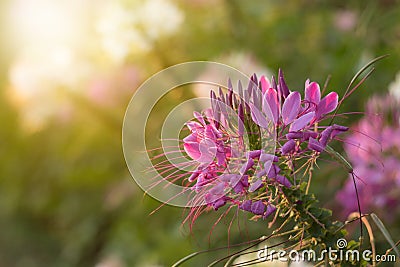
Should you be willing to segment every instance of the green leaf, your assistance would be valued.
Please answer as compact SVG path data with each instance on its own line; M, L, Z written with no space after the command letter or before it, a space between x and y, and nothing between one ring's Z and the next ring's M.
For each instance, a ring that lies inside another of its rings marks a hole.
M395 244L388 231L382 222L378 217L376 214L372 213L371 216L371 217L377 226L381 231L390 245L391 245L393 249L397 255L398 258L400 258L400 253Z

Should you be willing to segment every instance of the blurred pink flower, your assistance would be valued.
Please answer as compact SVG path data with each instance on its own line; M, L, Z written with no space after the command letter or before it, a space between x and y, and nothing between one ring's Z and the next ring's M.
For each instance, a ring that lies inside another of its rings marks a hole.
M374 97L368 101L365 117L355 125L353 133L346 139L345 145L345 149L352 164L354 169L354 173L364 181L364 183L358 183L359 197L363 213L373 212L379 213L386 219L391 220L396 216L400 215L400 211L398 208L400 204L400 101L389 95L383 97ZM337 201L343 206L346 215L353 211L357 211L357 202L353 183L350 178L345 184L343 189L339 191L336 197Z
M139 73L136 67L132 66L126 66L119 69L112 73L103 74L96 74L88 83L88 88L86 93L89 100L99 105L104 106L112 106L118 104L122 98L128 95L133 93L134 88L136 88L139 82Z
M333 21L334 25L338 30L346 32L353 30L355 28L357 21L357 15L354 11L348 10L342 10L335 13Z

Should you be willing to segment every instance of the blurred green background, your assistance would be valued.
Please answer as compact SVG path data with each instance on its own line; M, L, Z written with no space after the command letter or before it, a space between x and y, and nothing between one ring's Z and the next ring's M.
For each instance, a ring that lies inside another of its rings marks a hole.
M166 206L149 216L161 204L144 195L131 178L124 161L121 145L121 131L124 112L131 97L140 84L154 73L174 64L195 60L211 60L231 65L249 74L254 71L276 73L279 67L284 70L289 88L302 90L305 80L309 78L323 84L328 76L332 75L328 88L342 95L349 81L361 66L376 56L390 54L389 58L378 63L375 72L353 97L349 98L340 111L362 111L367 98L373 94L384 94L400 69L400 2L393 0L324 1L312 0L291 1L185 0L91 0L85 1L71 0L5 0L0 3L2 24L0 78L0 266L90 266L109 267L132 266L168 266L178 259L198 249L227 243L227 226L214 229L210 243L207 237L218 214L200 219L192 233L180 224L185 217L184 210ZM314 190L327 206L335 208L332 196L347 177L345 170L336 172L337 166L326 165L314 178ZM266 224L248 222L249 237L260 237ZM359 115L350 117L342 124L349 125L358 119ZM231 232L231 243L239 242L242 238ZM170 106L174 105L180 99L171 99Z

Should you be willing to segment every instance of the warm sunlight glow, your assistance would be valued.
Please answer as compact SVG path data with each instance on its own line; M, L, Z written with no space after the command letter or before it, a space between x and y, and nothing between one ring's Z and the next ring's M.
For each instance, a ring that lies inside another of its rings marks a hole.
M69 2L65 1L35 0L16 0L10 5L9 24L13 32L13 39L18 42L18 46L47 47L57 43L70 43L76 36L75 29L78 29L77 20L74 10L76 7L72 4L74 1Z
M76 89L77 82L82 76L82 70L86 65L82 63L78 55L82 49L82 45L85 41L85 32L88 26L86 18L89 7L77 0L61 0L57 1L45 0L15 0L10 2L8 10L7 25L9 34L8 38L12 40L14 47L13 59L9 68L10 96L13 103L17 105L20 110L23 123L34 130L41 126L46 118L62 111L67 104L66 96L60 93L60 88Z
M70 96L71 92L82 95L90 90L91 80L102 80L102 76L108 76L126 63L127 58L151 51L153 45L158 39L172 34L178 30L184 19L182 11L170 0L150 0L127 3L121 1L73 0L10 0L7 9L7 30L8 38L13 44L13 57L8 70L8 77L10 85L9 95L22 114L22 118L32 121L36 124L52 116L66 103L71 101Z

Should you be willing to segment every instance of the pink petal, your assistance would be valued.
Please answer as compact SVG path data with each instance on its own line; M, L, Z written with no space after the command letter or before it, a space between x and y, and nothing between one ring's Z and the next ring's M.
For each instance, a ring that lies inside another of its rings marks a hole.
M206 140L214 141L216 140L216 136L213 128L210 124L206 126L205 130L204 137Z
M308 140L310 137L315 138L319 137L318 136L318 133L313 131L305 131L307 132L303 132L303 136L302 140L305 141L303 140Z
M225 190L225 186L223 183L219 183L210 189L208 194L205 195L205 201L209 204L215 201L216 201L225 195L224 190Z
M189 135L183 139L184 144L185 143L192 142L197 142L198 140L198 135L197 133L193 133Z
M282 118L285 125L287 125L293 121L296 117L297 116L300 109L300 105L301 99L300 93L296 91L294 91L289 94L284 103L282 109Z
M333 126L334 130L332 131L331 138L333 139L339 134L345 132L349 130L349 128L344 126L334 124Z
M262 180L256 180L255 182L250 185L249 192L253 192L257 190L261 187L262 187L263 183Z
M304 134L303 132L292 132L294 131L290 132L287 135L286 133L286 138L289 139L298 139L303 138Z
M277 182L285 186L286 187L290 188L292 185L290 181L285 177L281 175L277 175L277 177L275 178Z
M242 178L242 176L237 174L230 174L232 175L230 181L230 183L231 187L235 187L240 181Z
M259 158L261 154L261 150L252 150L254 151L250 151L246 152L247 158L253 158L251 159Z
M250 102L251 111L251 115L254 122L261 127L266 128L270 127L269 126L270 120L267 120L266 116L263 115L262 112L251 103Z
M270 88L270 83L268 79L265 76L261 76L260 80L261 86L261 87L263 93Z
M307 88L308 87L310 83L310 79L307 79L305 82L305 88Z
M221 166L225 164L225 161L226 157L225 153L221 153L217 152L216 155L218 165Z
M270 168L268 172L268 178L274 178L279 174L280 170L280 169L277 165L273 164Z
M263 108L264 113L269 114L273 115L272 116L270 119L276 124L278 120L279 114L279 107L278 96L277 91L271 88L269 88L264 95L263 102L264 100L263 107ZM264 109L268 109L269 113L265 110ZM268 104L269 110L267 107Z
M331 92L321 100L322 101L318 104L316 112L316 117L319 118L326 114L331 112L336 109L336 108L338 104L338 94L335 92Z
M206 124L203 117L199 112L195 111L193 112L194 116L201 124L206 125Z
M333 130L333 126L330 126L328 127L324 130L322 131L321 136L319 141L322 146L326 146L328 142L331 137L331 134Z
M197 160L201 155L199 148L199 143L192 142L188 142L184 144L184 149L188 156L195 160Z
M196 131L198 129L203 127L200 123L192 121L187 122L186 124L190 131Z
M220 196L219 197L223 195L224 193L225 186L224 183L219 183L216 185L212 188L211 188L209 192L214 195Z
M188 142L184 143L184 149L188 156L192 158L192 159L202 163L209 163L214 160L217 150L213 141L204 139L200 142Z
M290 131L297 131L302 129L314 118L315 114L315 112L310 112L308 113L303 115L297 119L291 124L289 132Z
M271 204L270 203L267 207L266 211L263 217L264 218L266 218L272 214L276 211L276 207Z
M282 94L283 98L285 98L289 95L290 91L287 85L286 84L283 73L284 72L280 69L279 68L278 75L278 90L279 88Z
M243 201L240 205L239 208L246 211L251 212L251 208L252 202L251 200L247 200Z
M217 153L217 149L214 142L210 140L204 140L200 143L199 148L199 150L201 154L200 158L197 159L198 162L203 163L211 163L214 159L215 158Z
M226 204L227 200L225 197L222 197L220 198L213 203L212 204L214 210L217 211L218 209Z
M269 161L278 162L278 157L274 155L270 154L269 154L262 152L259 159L261 162L265 162Z
M218 179L223 182L227 182L226 183L230 182L233 177L237 175L238 174L223 174L219 176Z
M311 82L305 89L305 100L311 103L313 103L316 105L310 104L311 107L314 107L320 103L321 97L320 87L319 87L318 83L314 82Z
M200 174L199 172L196 172L192 173L190 177L188 179L189 182L193 182Z
M309 139L308 148L311 150L316 150L314 151L320 152L324 151L325 147L317 140L311 137Z
M251 212L256 215L262 215L264 213L265 209L265 204L260 200L258 201L257 201L253 203L252 204L251 208Z
M253 159L249 158L245 164L243 165L242 166L240 170L240 174L243 175L250 169L254 166L254 162Z
M243 122L239 117L238 119L238 134L239 136L243 136L244 135L245 127Z
M244 121L244 109L242 104L239 104L238 109L238 132L239 136L243 136L245 130Z
M281 148L281 152L284 156L285 155L294 151L295 150L296 142L293 140L291 139L285 143Z

